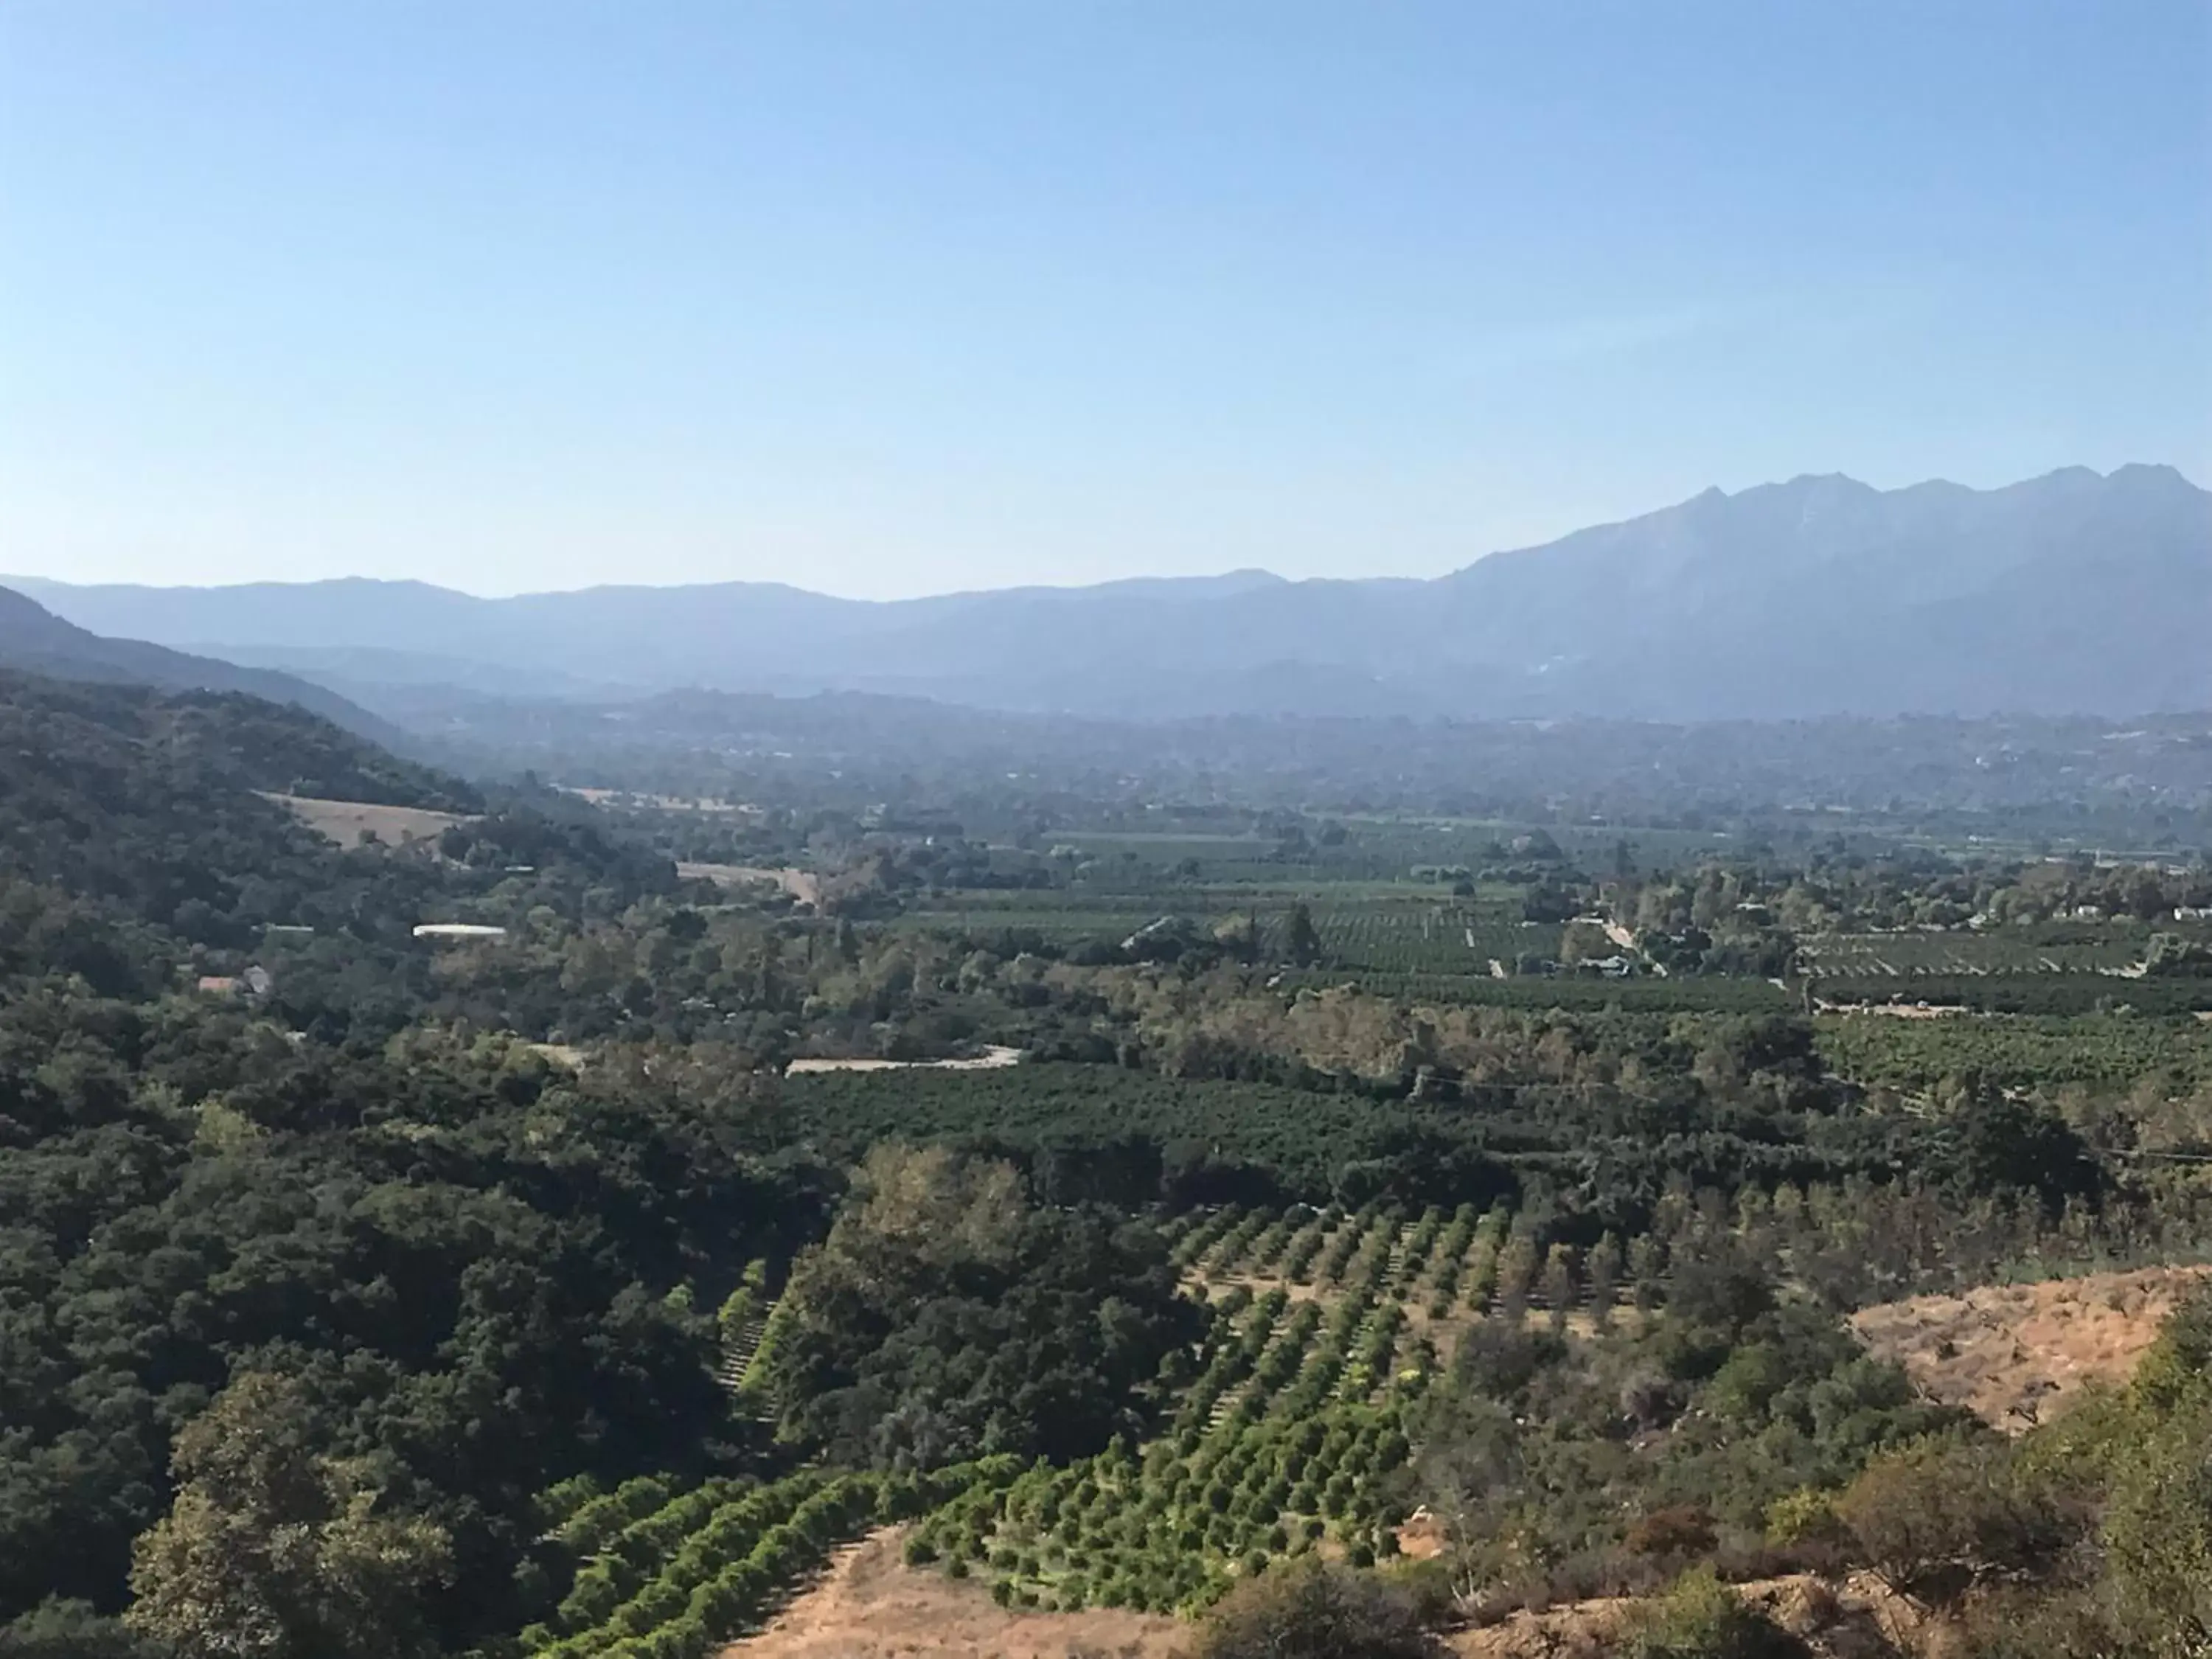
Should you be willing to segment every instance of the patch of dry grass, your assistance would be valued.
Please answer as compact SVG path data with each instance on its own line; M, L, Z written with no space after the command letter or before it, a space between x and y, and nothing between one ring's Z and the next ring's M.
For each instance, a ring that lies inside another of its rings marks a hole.
M420 841L434 841L448 827L467 821L463 816L447 812L267 793L264 797L288 809L309 829L339 844L350 847L358 844L364 832L381 845L397 847Z
M723 1659L1051 1659L1091 1655L1115 1659L1172 1659L1189 1632L1173 1619L1111 1609L1043 1613L999 1607L981 1586L903 1565L899 1551L905 1530L895 1527L839 1552L823 1578L793 1601L761 1633L723 1650Z
M1940 1401L1966 1406L1996 1427L2020 1433L2089 1382L2124 1382L2178 1302L2209 1270L2200 1267L2155 1267L2027 1285L1982 1286L1960 1295L1924 1296L1863 1310L1850 1322L1874 1353L1899 1362L1918 1386Z

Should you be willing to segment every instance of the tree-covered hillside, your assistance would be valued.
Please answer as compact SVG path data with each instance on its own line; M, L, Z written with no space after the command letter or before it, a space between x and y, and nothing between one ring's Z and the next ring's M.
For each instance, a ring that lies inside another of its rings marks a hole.
M1217 1652L1324 1597L1405 1630L1680 1583L1652 1618L1766 1641L1727 1585L1779 1572L1887 1572L1972 1632L1971 1655L2133 1653L2199 1567L2200 1495L2148 1478L2202 1442L2193 1325L2169 1341L2154 1391L2021 1450L1863 1349L1846 1317L1869 1304L2017 1275L2212 1255L2212 1029L2189 1013L2206 886L2196 866L1820 848L1642 867L1621 836L1282 816L1261 836L1127 830L1030 848L775 803L606 809L555 791L447 781L274 704L16 679L0 684L0 1652L62 1659L700 1658L750 1628L845 1539L908 1521L907 1557L1013 1609L1109 1606L1206 1616ZM2048 984L2056 1009L2031 1016L1834 1006L1822 989L1948 982ZM340 845L275 794L443 810L416 840ZM702 837L757 836L811 868L686 867ZM2007 1648L2053 1608L2080 1644ZM1425 1507L1433 1560L1399 1563L1401 1529ZM456 940L415 937L425 918L503 930ZM1301 1557L1344 1565L1279 1581Z

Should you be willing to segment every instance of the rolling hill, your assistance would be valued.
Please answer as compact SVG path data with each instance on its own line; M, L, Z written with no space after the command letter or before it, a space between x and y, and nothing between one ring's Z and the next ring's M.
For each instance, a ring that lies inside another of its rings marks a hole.
M356 580L186 589L22 585L82 625L283 665L334 683L364 685L404 653L404 678L545 696L580 680L645 690L871 690L995 708L1143 718L1207 714L1389 714L1688 720L1919 713L2135 713L2212 707L2212 496L2169 467L2126 466L2105 476L2078 467L1988 492L1938 481L1885 492L1840 476L1806 477L1729 495L1715 489L1649 515L1486 557L1437 580L1285 580L1263 573L957 594L885 604L836 599L772 583L606 588L485 600L419 583Z
M57 679L141 685L172 691L202 690L248 694L272 702L294 704L378 744L407 743L405 733L328 688L296 676L189 653L136 639L104 637L64 620L20 592L0 586L0 667Z

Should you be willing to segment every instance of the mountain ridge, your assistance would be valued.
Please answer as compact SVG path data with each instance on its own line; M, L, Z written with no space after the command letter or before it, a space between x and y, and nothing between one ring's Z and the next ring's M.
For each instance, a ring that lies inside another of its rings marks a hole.
M780 583L727 582L660 588L624 585L485 599L419 582L345 578L315 583L166 589L26 583L59 613L92 628L243 659L282 652L284 668L331 683L339 653L409 652L415 684L447 663L455 682L543 696L554 678L646 692L689 685L725 690L877 690L983 706L1132 716L1246 712L1690 718L1838 713L2133 712L2211 703L2212 538L2212 497L2169 466L2134 465L2104 474L2075 466L1986 491L1936 479L1884 492L1841 474L1808 474L1729 494L1714 488L1655 512L1489 555L1435 579L1284 578L1249 568L1208 577L1138 578L1083 587L1024 586L885 601L839 599ZM2052 629L2051 615L2096 626Z
M167 691L198 690L243 693L272 702L293 704L377 743L405 742L405 732L320 684L294 675L186 653L137 640L100 636L67 621L16 589L0 586L0 667L62 680L143 686Z

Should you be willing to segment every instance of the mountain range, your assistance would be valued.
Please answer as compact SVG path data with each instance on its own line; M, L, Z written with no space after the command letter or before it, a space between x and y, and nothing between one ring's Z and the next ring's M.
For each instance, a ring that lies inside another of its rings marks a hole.
M83 586L28 578L11 582L79 626L304 678L374 707L395 688L441 685L496 695L595 699L683 687L793 694L836 690L897 693L988 708L1146 718L1179 714L1296 714L1697 719L1927 713L2132 713L2212 707L2212 496L2170 467L2128 465L2106 475L2075 467L1987 492L1939 481L1885 492L1837 474L1698 496L1650 514L1486 557L1437 580L1285 580L1261 571L873 602L834 599L775 583L605 588L485 599L425 584L359 580L210 587Z
M103 637L69 623L19 592L0 586L0 666L58 679L149 685L172 691L200 690L243 693L278 703L294 703L381 744L404 744L405 733L322 684L289 674L185 653L137 640Z

